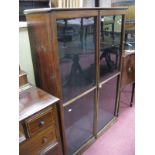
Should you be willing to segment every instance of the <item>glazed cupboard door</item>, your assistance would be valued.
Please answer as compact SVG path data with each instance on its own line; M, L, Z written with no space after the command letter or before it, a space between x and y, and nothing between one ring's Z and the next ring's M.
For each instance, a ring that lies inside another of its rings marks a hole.
M118 78L116 75L116 77L105 83L100 86L99 91L99 103L98 120L97 131L99 132L101 130L116 116L114 116L116 100L117 88L117 82Z
M116 110L116 99L118 95L118 79L120 75L120 61L122 45L122 38L123 34L122 32L125 13L125 9L113 8L107 8L103 9L99 8L86 8L88 9L81 8L69 9L65 8L61 9L49 9L42 9L44 10L26 11L29 28L29 32L32 49L32 55L37 86L50 93L60 98L61 102L60 109L60 121L62 124L62 128L61 128L64 152L67 152L67 155L71 155L75 153L81 153L80 150L89 145L95 138L100 130L115 117L114 114Z
M94 140L94 121L95 111L96 85L97 53L97 35L98 37L97 28L97 19L98 11L76 11L74 12L64 11L63 14L57 14L57 20L56 18L57 26L57 32L58 48L59 62L61 82L61 86L62 100L64 111L64 120L65 132L67 151L67 155L71 155L80 151L87 142Z
M96 17L79 17L81 18L61 19L57 20L57 32L58 42L59 58L61 77L61 83L63 102L64 103L92 88L96 85L96 52Z
M123 20L122 15L112 15L104 16L101 12L100 23L100 36L99 65L99 90L98 115L97 132L102 131L103 128L111 122L115 118L116 110L118 106L117 104L117 100L118 96L117 96L119 89L118 90L120 71L121 62L122 38L122 24Z
M120 15L114 15L112 16L101 16L100 21L100 49L99 53L100 69L100 77L99 81L101 82L116 74L120 71L120 63L121 49L121 45L122 27L122 16Z
M93 91L91 92L77 100L65 108L64 112L65 118L65 130L66 134L67 144L68 155L71 155L76 151L84 144L93 137L93 133L94 109L94 105L95 91Z

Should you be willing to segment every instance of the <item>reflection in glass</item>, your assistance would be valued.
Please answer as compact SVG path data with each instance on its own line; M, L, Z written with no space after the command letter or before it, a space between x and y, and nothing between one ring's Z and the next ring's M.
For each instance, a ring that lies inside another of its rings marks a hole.
M97 129L98 131L105 127L106 124L110 121L111 121L114 116L115 103L116 99L116 93L117 81L117 77L116 77L112 79L106 83L101 86L103 87L99 89L99 113L98 124Z
M102 81L118 71L119 69L120 48L121 38L121 30L122 20L122 16L103 16L105 17L101 17L101 31L100 36L101 34L100 41L100 81Z
M63 101L65 102L78 95L79 95L86 90L94 86L95 82L95 45L95 35L95 20L94 16L89 18L79 18L73 19L57 20L58 38L59 53L60 59L61 81L62 79L62 89Z
M65 115L64 113L65 119L65 130L66 134L67 144L69 155L71 155L86 142L93 136L93 115L94 115L93 111L94 107L93 108L94 102L94 95L95 95L94 91L90 93L81 98L65 108Z
M129 30L131 31L127 30L125 32L125 38L124 49L127 50L134 50L135 48L135 34L134 30Z

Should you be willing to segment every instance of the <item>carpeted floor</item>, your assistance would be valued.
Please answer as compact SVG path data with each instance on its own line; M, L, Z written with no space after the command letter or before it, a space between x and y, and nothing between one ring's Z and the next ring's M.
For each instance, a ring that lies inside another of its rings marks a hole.
M100 137L96 140L96 142L91 145L82 155L134 155L135 153L135 111L135 107L130 108L128 104L129 104L130 100L131 90L131 86L126 86L128 87L123 88L121 96L121 98L120 113L118 119L118 121L110 128Z

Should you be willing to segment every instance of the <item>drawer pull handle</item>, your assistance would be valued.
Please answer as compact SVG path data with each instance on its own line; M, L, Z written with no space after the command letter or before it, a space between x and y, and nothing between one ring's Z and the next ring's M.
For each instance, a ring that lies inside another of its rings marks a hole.
M132 70L130 66L128 69L128 72L131 72Z
M44 126L45 122L44 121L40 121L39 126L42 126L40 127Z
M44 144L48 142L48 138L44 137L42 140L43 145Z

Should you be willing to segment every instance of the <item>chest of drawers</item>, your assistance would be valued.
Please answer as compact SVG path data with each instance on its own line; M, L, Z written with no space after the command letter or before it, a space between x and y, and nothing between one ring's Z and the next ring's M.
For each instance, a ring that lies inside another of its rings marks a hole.
M25 90L23 89L19 94L19 149L20 155L50 155L48 154L57 155L62 155L62 151L60 133L58 119L57 105L59 101L59 99L53 96L48 94L42 90L30 85L27 82L26 86L29 85Z

